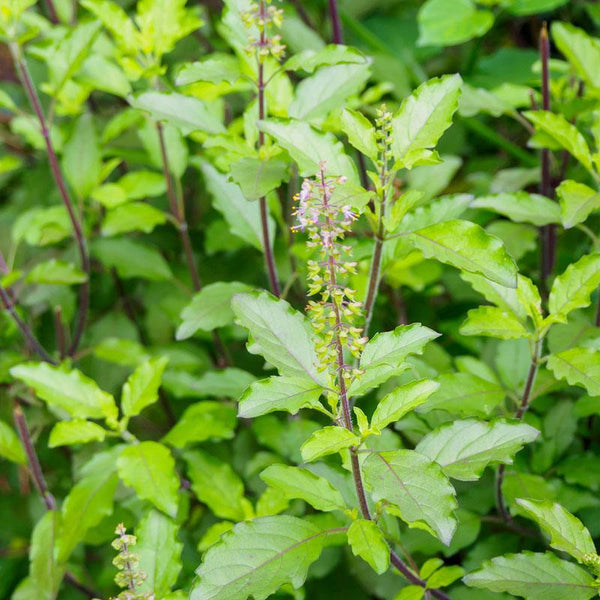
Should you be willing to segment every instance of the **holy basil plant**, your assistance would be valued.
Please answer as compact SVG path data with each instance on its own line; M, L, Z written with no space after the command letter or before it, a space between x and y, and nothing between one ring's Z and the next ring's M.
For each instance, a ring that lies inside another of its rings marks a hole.
M371 2L236 0L205 4L183 0L0 0L0 516L0 597L15 600L155 600L376 599L389 600L585 600L600 597L600 442L600 70L600 10L593 0L375 0Z

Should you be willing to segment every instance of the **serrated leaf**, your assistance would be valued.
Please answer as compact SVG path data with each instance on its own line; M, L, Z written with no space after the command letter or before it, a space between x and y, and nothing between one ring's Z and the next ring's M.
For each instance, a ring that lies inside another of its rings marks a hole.
M572 348L568 350L550 355L547 362L548 367L558 379L564 379L571 385L578 385L584 387L591 396L600 396L600 352L586 348Z
M570 180L564 180L556 189L560 204L562 224L566 230L584 222L591 213L600 208L600 193L586 185Z
M346 506L343 498L339 491L333 487L329 481L303 468L285 465L276 464L268 467L260 473L260 478L271 487L280 491L286 499L302 499L318 510L325 511L344 510Z
M306 318L300 313L294 310L286 301L277 298L266 292L237 294L232 300L231 306L238 323L249 331L248 351L252 354L260 354L283 375L313 381L320 386L325 386L324 376L318 372L315 366L318 362L312 339L312 329Z
M386 501L396 506L398 510L398 516L410 526L426 530L440 539L445 545L449 545L457 526L457 522L454 513L457 507L454 489L439 465L420 453L410 450L400 450L388 452L372 452L363 463L365 479L371 490L371 495L376 502Z
M87 443L93 441L104 441L106 434L106 430L96 423L80 419L75 419L67 421L61 421L55 424L51 431L48 444L51 448L68 445Z
M230 306L231 300L236 294L248 291L252 288L245 283L235 282L219 282L207 285L199 292L195 294L191 301L182 311L180 315L182 322L177 331L176 336L177 340L187 339L199 330L209 331L232 323L234 316Z
M19 464L26 464L26 458L21 443L17 434L8 424L1 420L0 421L0 456Z
M457 110L462 80L459 74L455 74L432 79L424 83L405 99L392 122L393 132L392 147L395 159L400 162L403 167L409 169L419 164L431 164L439 161L433 149L443 134L451 126L453 113Z
M368 60L365 55L355 48L339 44L330 44L316 51L311 49L304 50L290 57L284 64L283 69L287 71L301 70L308 73L312 73L316 69L323 66L328 66L341 64L364 63Z
M416 447L416 451L439 463L447 476L463 481L476 481L487 466L500 463L511 464L513 457L525 444L535 441L539 435L539 431L528 425L520 423L511 423L499 420L488 423L471 419L446 424L426 435Z
M552 36L557 47L587 84L593 88L600 88L600 74L597 69L597 65L600 61L600 43L597 38L591 36L583 30L569 23L555 21L552 23L551 30Z
M453 220L436 224L410 233L407 237L427 258L433 258L462 270L474 273L478 273L495 282L507 287L517 288L517 269L513 260L507 252L500 240L488 234L484 229L472 222L461 220Z
M317 430L305 441L301 448L302 459L306 462L311 462L323 456L336 453L340 451L360 444L360 437L343 427L333 426L328 426Z
M175 462L169 450L161 444L151 441L146 441L126 447L117 460L117 468L119 477L125 484L134 489L139 498L148 500L158 508L173 518L177 514L179 482L175 469Z
M246 371L233 367L207 372L199 376L182 370L167 370L163 377L163 385L170 393L179 398L189 398L224 397L238 399L247 386L255 381L255 377Z
M524 499L516 499L517 503L529 518L533 519L550 538L550 544L554 549L568 553L581 563L585 563L586 554L596 555L596 549L589 531L578 519L559 504L546 501L540 501Z
M469 336L485 336L503 339L518 339L531 336L532 335L524 325L515 317L513 313L505 312L500 307L485 306L481 306L477 308L469 310L466 318L459 328L459 334Z
M522 223L529 223L538 226L561 222L559 204L539 194L532 194L522 191L511 193L502 193L491 196L485 196L477 198L470 207L489 210L505 216L515 222Z
M597 595L593 577L580 567L575 564L560 560L555 555L547 553L524 552L520 554L515 554L498 557L484 563L481 569L467 575L463 580L468 586L487 589L496 592L505 592L531 600L588 600Z
M350 526L347 533L348 541L354 555L362 558L371 566L376 573L380 575L384 573L388 570L390 561L390 551L382 532L374 521L362 519L356 519Z
M407 384L396 388L380 400L371 418L371 426L381 430L390 424L401 419L405 415L419 406L426 402L430 395L434 393L439 387L438 383L434 381L424 379Z
M320 555L325 538L331 532L321 530L315 525L307 521L287 515L260 517L252 521L239 523L229 532L223 535L218 543L210 547L196 572L200 579L192 588L190 600L246 600L250 595L256 600L264 600L284 585L290 583L296 590L304 583L309 567ZM238 559L244 555L244 562Z
M152 358L139 365L127 380L123 386L121 401L121 408L124 415L128 417L138 415L143 409L152 404L158 399L158 390L160 386L163 373L167 365L168 361L168 357Z
M242 418L252 418L276 411L285 411L295 415L302 408L313 408L318 410L323 409L319 399L324 389L310 380L290 377L273 376L267 379L260 380L253 383L246 389L240 400L238 410L238 416Z
M379 152L375 136L375 128L363 114L349 109L344 109L341 113L341 117L342 129L347 136L350 144L371 159L376 160Z
M231 179L240 186L242 192L246 199L251 200L255 200L266 195L280 186L282 182L288 178L288 167L287 163L277 160L262 160L258 158L250 157L245 157L231 165Z
M235 83L241 75L239 60L234 56L229 54L214 52L203 60L184 64L178 72L175 81L176 85L181 86L201 81L214 83L217 84L225 81L231 84Z

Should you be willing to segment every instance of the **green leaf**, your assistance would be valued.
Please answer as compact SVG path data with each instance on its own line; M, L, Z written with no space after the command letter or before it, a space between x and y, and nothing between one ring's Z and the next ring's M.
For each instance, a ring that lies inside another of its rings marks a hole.
M309 49L295 54L284 63L283 69L287 71L292 71L301 70L308 73L312 73L316 69L320 67L344 64L361 63L367 62L366 56L357 49L340 44L330 44L317 51Z
M479 307L468 311L467 317L460 327L459 331L461 335L472 336L485 336L503 339L518 339L531 336L531 334L525 326L515 317L513 313L505 312L500 307L484 306Z
M141 200L150 197L156 197L165 193L167 188L164 174L151 171L143 170L138 170L127 173L117 181L117 185L123 190L128 200Z
M192 490L200 501L208 506L217 517L237 521L244 520L248 515L249 503L244 496L244 486L242 481L229 464L203 451L197 450L184 454L188 467L187 471L192 483Z
M171 393L177 397L191 397L195 398L218 397L225 397L237 399L248 386L255 381L255 377L246 371L233 367L215 371L210 371L198 376L183 370L168 370L163 377L163 386Z
M560 203L562 223L565 229L571 228L578 224L583 223L592 212L600 208L600 194L595 190L581 183L570 180L565 180L560 184L556 190Z
M538 226L561 222L559 206L556 202L538 194L532 194L522 191L511 193L502 193L478 198L471 204L471 208L479 208L492 211L507 217L514 222L523 223L529 223Z
M55 600L64 574L64 567L58 564L54 555L56 539L58 535L59 523L59 514L51 509L37 523L32 533L29 553L30 563L30 576L32 584L36 587L37 597L41 600Z
M145 233L151 233L156 226L164 224L167 219L165 213L151 205L141 202L134 202L120 205L108 211L102 223L102 235L107 236L111 236L134 231L141 231Z
M405 368L404 361L411 354L420 354L427 343L441 335L434 331L417 323L406 326L399 326L393 331L375 334L366 344L361 357L361 369L365 372L355 379L348 390L349 395L363 395L369 390L381 384L392 376L397 374Z
M600 396L600 352L586 348L572 348L568 350L550 355L547 362L547 366L554 374L557 379L564 379L571 385L578 385L584 387L591 396Z
M158 390L160 386L162 375L168 362L168 357L160 357L151 359L139 365L127 380L123 386L121 401L121 408L124 415L128 417L138 415L146 407L157 401L158 397Z
M92 190L98 185L101 167L101 156L98 137L91 114L85 113L76 120L71 136L64 147L62 164L66 177L79 198L86 198Z
M332 532L321 530L315 525L307 521L287 515L260 517L252 521L238 523L231 532L224 534L219 542L208 550L201 565L196 572L200 579L191 590L190 600L246 600L250 595L256 600L264 600L289 582L296 590L305 582L309 566L320 556L325 539ZM238 559L244 555L244 562Z
M490 11L477 9L475 4L470 0L455 0L450 4L444 0L427 0L421 7L417 17L420 35L418 41L419 45L442 46L449 46L459 44L483 35L491 28L494 22L494 14Z
M67 421L62 421L55 424L51 431L48 444L51 448L68 445L72 445L104 440L106 435L106 430L96 423L80 419L74 419Z
M107 0L81 0L81 4L95 16L100 19L105 26L115 38L118 45L123 51L127 52L136 53L138 46L138 40L135 27L132 21L121 7L113 1Z
M234 408L219 402L211 401L202 401L194 404L186 409L175 425L167 434L162 441L178 448L182 448L189 443L209 440L228 439L232 438L237 422Z
M555 322L567 322L567 316L571 311L589 306L591 302L590 295L600 286L600 254L595 253L584 256L576 262L569 265L565 271L554 280L549 297L549 308L551 319Z
M442 588L450 585L465 574L465 570L461 566L453 565L455 566L443 567L435 571L427 581L428 588Z
M550 544L554 549L568 553L580 563L586 563L586 554L596 555L596 549L590 533L580 520L574 516L559 504L548 501L541 501L521 499L516 499L517 504L524 510L526 515L537 523L544 533L550 537Z
M500 240L490 235L477 224L463 220L453 220L439 223L408 234L409 240L428 258L433 258L462 270L483 275L492 281L504 286L513 288L517 288L517 269L513 260L507 252Z
M592 159L590 150L586 141L581 132L562 115L552 113L548 111L528 111L523 114L536 126L536 131L540 131L554 141L558 145L566 150L589 171L593 173Z
M459 74L454 74L432 79L424 83L404 100L392 123L393 129L392 149L395 157L403 167L409 169L420 164L431 164L440 162L438 155L433 149L443 134L452 124L452 117L458 107L458 102L462 80Z
M303 80L297 85L294 98L289 107L289 116L299 120L311 120L326 117L329 113L343 105L347 99L361 91L369 77L369 65L366 61L361 64L343 64L321 67L311 76Z
M254 203L247 201L238 185L229 181L226 175L222 174L207 162L201 162L200 167L205 179L207 188L212 198L214 207L223 214L233 234L258 249L263 251L262 230L260 218L259 207ZM269 230L271 243L274 238L275 225L271 217L269 217Z
M26 458L19 438L13 429L8 424L1 420L0 421L0 456L19 464L26 464Z
M423 379L396 388L380 400L371 418L371 426L381 430L390 424L401 419L405 415L419 406L426 402L430 395L434 393L439 387L439 384L435 381Z
M363 463L365 479L371 490L371 495L376 502L385 501L397 507L399 517L410 526L425 530L439 538L445 545L449 545L458 524L453 514L457 507L454 489L438 464L423 455L411 450L398 450L389 452L372 452Z
M505 3L508 12L516 16L521 16L532 15L538 13L548 12L565 4L570 0L506 0Z
M240 78L241 74L239 61L235 56L223 53L214 52L202 60L184 64L177 73L175 80L176 86L181 86L202 81L218 84L223 82L227 82L233 84Z
M362 519L356 519L350 526L347 533L348 541L354 555L359 556L367 562L377 574L381 575L387 571L389 567L390 557L390 551L382 532L374 521Z
M319 132L306 122L293 120L271 119L267 121L259 121L258 128L273 137L281 147L287 150L293 160L297 163L300 176L305 177L316 175L319 171L321 162L325 161L328 175L345 175L351 183L358 183L358 177L354 164L344 152L343 145L332 134Z
M523 553L497 557L484 563L481 569L467 575L463 580L468 586L487 589L496 592L505 592L531 600L587 600L598 595L593 577L577 565L558 559L555 555L548 553L523 552Z
M308 503L316 509L322 511L344 510L346 506L343 498L339 491L327 480L303 468L277 464L268 467L260 473L260 478L271 487L280 491L286 499L301 499Z
M182 311L180 316L182 320L176 334L176 339L181 340L189 338L199 330L210 331L227 325L233 322L234 316L230 306L232 297L239 293L248 291L252 288L246 284L235 281L231 282L219 282L207 285L199 292L195 294L191 301Z
M344 109L341 114L342 129L347 136L350 144L372 160L376 160L379 152L375 135L375 129L368 119L362 113L349 109Z
M163 92L147 91L135 97L129 96L128 101L132 107L149 112L155 121L165 121L181 130L182 134L187 135L195 131L200 131L210 134L224 133L225 129L219 120L210 112L202 101L196 98L172 92Z
M513 457L525 444L535 441L539 435L539 431L528 425L520 423L513 423L497 420L488 423L472 419L451 422L442 426L425 436L416 447L416 451L428 457L438 463L448 477L464 481L476 481L487 466L500 463L511 464Z
M301 408L310 408L322 410L322 405L319 400L323 390L320 385L316 385L313 381L302 378L273 376L253 383L246 389L239 401L238 416L242 418L252 418L276 411L286 411L295 415Z
M42 284L51 284L68 285L82 283L87 279L86 274L73 264L53 259L38 264L27 274L26 281L29 283Z
M46 402L51 406L64 410L73 417L84 419L88 418L97 419L105 418L110 422L116 420L118 413L117 408L112 395L100 389L95 382L84 375L76 369L70 370L65 366L53 366L46 363L26 363L13 367L10 371L12 376L20 380L33 389L38 397Z
M175 584L182 566L181 561L181 552L184 545L177 540L178 525L159 511L151 510L135 529L137 543L134 550L139 556L139 570L146 574L146 579L139 585L135 587L137 591L143 593L152 593L157 600L164 598Z
M600 41L596 38L592 37L583 30L569 23L555 21L552 23L551 30L553 39L557 47L572 65L579 76L592 88L600 88L600 74L596 66L600 63Z
M179 481L175 469L175 462L170 452L165 446L153 441L145 441L125 448L117 460L117 468L119 477L125 484L134 489L139 498L148 500L158 508L170 516L175 517L178 506L178 499Z
M244 196L249 200L255 200L266 195L280 186L283 181L288 179L288 166L286 162L271 159L267 160L251 157L245 157L231 165L231 179L239 185Z
M311 462L323 456L336 453L340 451L360 444L360 437L343 427L335 426L327 426L314 432L304 443L301 448L302 459L306 462Z
M125 279L134 278L141 278L153 281L160 281L172 279L172 275L169 265L157 249L126 238L117 239L96 239L92 245L92 255L96 257L108 268L115 268L119 276Z
M505 392L500 384L470 373L445 373L436 378L440 385L439 389L433 394L425 405L419 408L418 412L428 412L432 410L441 410L462 416L479 416L484 417L489 416L496 407L501 403L505 396Z
M315 366L318 362L312 339L313 334L310 324L302 314L294 310L286 301L277 298L266 292L237 294L232 300L231 305L238 324L248 329L250 334L247 347L250 354L260 354L283 375L313 381L320 386L325 386L324 376L318 372Z

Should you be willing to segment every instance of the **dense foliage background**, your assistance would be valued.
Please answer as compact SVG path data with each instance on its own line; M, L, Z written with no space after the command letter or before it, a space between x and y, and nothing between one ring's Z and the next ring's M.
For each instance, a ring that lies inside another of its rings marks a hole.
M600 564L593 540L600 535L600 334L598 214L600 206L600 4L591 0L291 0L272 4L262 0L80 0L0 0L0 419L0 598L43 600L108 597L213 600L277 597L415 600L420 598L582 600L598 596Z

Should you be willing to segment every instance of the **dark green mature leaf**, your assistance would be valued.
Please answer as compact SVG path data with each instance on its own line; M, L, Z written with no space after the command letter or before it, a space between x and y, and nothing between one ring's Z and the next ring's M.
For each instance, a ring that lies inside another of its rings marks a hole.
M146 441L126 447L117 460L117 466L119 477L124 483L134 489L137 495L142 499L148 500L171 517L177 514L179 481L175 469L175 462L169 450L161 444L151 441Z
M565 4L570 0L507 0L506 5L508 11L515 16L524 16L537 13L548 12Z
M64 574L64 566L58 563L55 556L55 545L58 534L60 519L60 514L55 511L48 511L37 523L32 534L29 554L30 560L30 576L32 584L36 590L36 597L42 600L55 600Z
M580 563L585 563L586 555L596 555L596 549L590 533L580 521L559 504L546 501L541 501L522 499L517 499L517 503L529 518L533 519L550 538L550 545L557 550L566 552L572 556Z
M500 240L488 234L484 229L472 222L461 220L454 220L440 223L431 226L408 234L408 239L429 258L433 258L462 270L473 273L479 273L492 281L507 287L517 288L517 269L513 260L507 252Z
M592 37L583 30L569 23L559 22L556 21L552 23L551 32L556 45L560 51L574 67L578 75L582 77L586 84L594 88L600 88L600 74L596 68L600 60L600 43L597 38Z
M410 450L399 450L390 452L372 452L363 464L363 470L373 498L376 502L385 500L398 508L398 516L412 527L423 529L438 537L445 545L449 545L457 525L454 513L457 507L454 489L439 465L420 453Z
M354 555L363 558L377 573L381 575L389 568L390 558L390 551L383 534L381 530L374 521L362 519L358 519L353 521L348 530L348 542Z
M584 387L591 396L600 396L600 352L586 348L572 348L565 351L550 355L547 363L548 367L558 379L564 379L571 385L578 385Z
M177 539L178 525L159 511L151 510L135 529L137 540L135 551L139 556L139 569L145 573L146 577L143 583L136 588L140 592L151 592L157 600L166 596L175 584L182 566L180 557L183 546Z
M8 424L1 420L0 421L0 456L19 464L23 464L27 461L20 441L16 433Z
M454 74L432 79L422 85L410 96L404 100L398 112L393 118L393 129L392 148L395 158L404 167L409 169L419 164L429 164L440 162L438 155L432 150L452 122L452 117L458 106L458 101L462 80L459 74Z
M210 371L198 376L183 370L168 370L163 377L163 384L168 391L177 397L183 398L190 397L194 398L221 397L236 399L241 395L245 388L255 381L255 377L246 371L234 367L231 367L216 371Z
M498 420L488 423L472 419L455 421L444 425L425 436L416 447L417 452L423 454L441 465L445 474L450 477L464 481L478 480L486 466L500 463L511 464L514 455L527 443L533 442L539 435L539 431L528 425L520 423L512 423Z
M121 408L124 415L128 417L137 415L146 407L156 402L163 372L167 365L168 361L168 357L161 357L148 360L140 365L136 369L127 380L123 387L121 402Z
M280 186L283 181L288 179L288 166L286 162L271 159L267 160L251 157L244 157L231 166L231 179L239 185L244 196L249 200L255 200L266 195Z
M569 229L580 223L583 223L592 212L600 208L600 193L584 184L569 180L565 180L560 184L556 190L560 202L562 223L565 229Z
M470 206L474 208L480 208L493 211L508 217L514 222L529 223L539 226L561 222L560 210L556 202L538 194L531 194L521 191L512 193L503 193L490 196L478 197Z
M367 57L357 49L340 44L330 44L316 51L309 49L298 53L291 57L284 63L283 68L287 71L294 71L299 70L310 73L319 67L346 64L358 64L367 62Z
M53 259L42 263L38 263L27 275L26 281L30 283L45 284L55 284L70 285L84 282L87 279L86 274L73 264Z
M325 386L324 376L316 370L317 358L312 339L312 330L310 324L302 314L296 311L285 301L265 292L237 294L232 300L231 305L238 323L250 332L247 348L250 353L262 355L267 361L278 369L282 375L313 381L320 386Z
M522 597L528 600L587 600L597 595L593 577L577 565L558 559L554 554L524 552L523 553L497 557L484 563L482 568L466 576L463 582L472 587L482 588L497 592L505 592Z
M77 119L71 136L64 148L62 165L66 176L78 197L86 198L91 191L99 182L101 166L101 157L98 138L92 115L85 113Z
M252 521L238 523L231 532L225 534L220 541L208 550L197 572L200 581L191 590L191 600L246 600L250 595L256 600L264 600L285 584L290 583L297 590L304 582L310 565L319 557L326 537L331 534L332 530L321 530L310 522L292 516L280 515L258 518ZM244 555L244 562L238 559Z
M177 330L176 339L181 340L189 338L199 330L209 331L230 324L234 316L230 306L231 300L235 294L248 291L252 288L245 283L235 282L219 282L207 285L200 292L196 293L191 301L181 312L182 323Z

